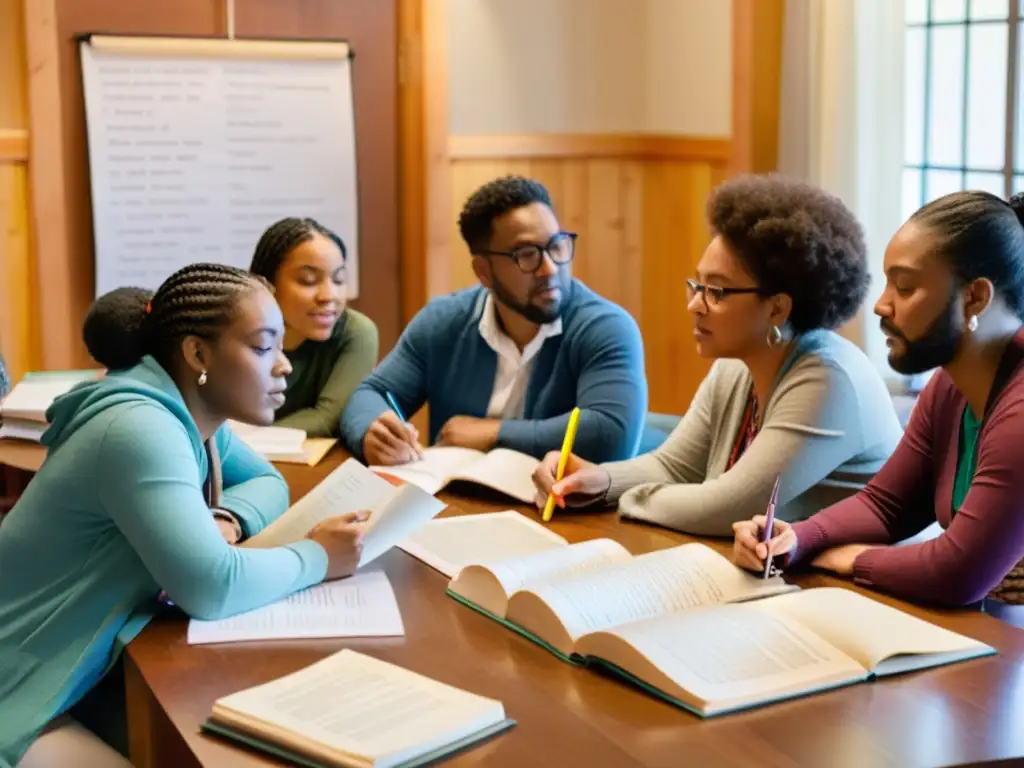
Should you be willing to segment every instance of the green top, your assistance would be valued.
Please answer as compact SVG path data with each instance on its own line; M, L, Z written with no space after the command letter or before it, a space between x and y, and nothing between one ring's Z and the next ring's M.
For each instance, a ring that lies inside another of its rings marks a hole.
M977 447L981 424L968 404L964 410L960 435L958 459L952 498L952 506L954 514L960 509L967 495L975 473L977 460Z
M288 377L285 403L277 412L276 426L303 429L311 437L337 436L340 429L340 417L353 391L371 372L377 361L379 346L378 330L372 320L355 310L347 309L335 326L330 337L322 342L308 340L286 354L294 370Z

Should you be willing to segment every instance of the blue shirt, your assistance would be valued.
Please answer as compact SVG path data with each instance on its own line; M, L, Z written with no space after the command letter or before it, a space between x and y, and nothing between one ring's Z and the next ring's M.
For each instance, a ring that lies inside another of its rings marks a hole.
M523 419L503 420L496 445L541 458L547 451L560 449L572 408L582 409L573 452L594 463L634 457L641 437L647 406L647 389L642 341L636 322L626 311L573 280L562 318L562 333L546 339L532 366L526 393ZM412 415L425 404L429 406L431 442L435 440L445 422L456 414L485 418L497 371L497 355L480 334L479 325L487 294L483 286L476 286L433 300L417 314L401 336L395 348L353 394L341 418L342 436L352 453L361 457L363 438L371 424L390 408L383 394L390 391L405 415Z
M174 383L160 365L147 356L137 367L80 385L56 401L47 414L51 426L43 438L49 450L44 463L0 528L0 767L15 766L45 723L73 706L115 662L121 649L144 627L160 588L189 615L210 620L255 608L322 580L328 561L322 546L310 540L277 549L249 550L229 546L221 536L202 492L209 466L201 437ZM236 515L246 536L254 535L288 508L288 488L274 468L222 427L215 436L222 461L223 492L221 506Z

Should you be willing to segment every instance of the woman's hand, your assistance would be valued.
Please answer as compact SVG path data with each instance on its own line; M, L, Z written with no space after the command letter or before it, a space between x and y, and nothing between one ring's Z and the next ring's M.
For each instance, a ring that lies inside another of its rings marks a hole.
M789 523L774 519L772 536L767 543L762 542L762 534L767 521L765 515L759 515L748 521L740 521L733 524L734 536L733 559L737 566L760 573L764 571L766 558L788 557L795 553L797 546L796 536Z
M606 469L580 458L574 454L569 455L564 471L562 480L556 482L557 469L560 457L560 451L550 451L538 465L531 477L537 490L535 503L538 508L544 508L549 493L553 493L559 507L583 507L601 500L607 492L611 484L611 477Z
M319 523L307 534L307 538L317 542L325 549L328 557L328 567L325 580L339 579L351 575L357 568L362 550L362 541L365 530L365 521L369 518L370 512L365 510L332 517Z
M231 522L218 516L215 521L222 536L229 545L237 544L241 537L241 533L240 526L236 523Z

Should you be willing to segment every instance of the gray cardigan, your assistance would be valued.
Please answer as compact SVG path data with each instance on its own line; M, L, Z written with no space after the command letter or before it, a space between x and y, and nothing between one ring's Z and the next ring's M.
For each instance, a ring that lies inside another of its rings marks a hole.
M732 469L724 471L741 425L752 384L750 372L739 360L725 359L716 362L698 390L685 416L659 449L631 460L604 464L612 478L607 500L619 502L621 516L647 521L698 535L731 535L731 524L764 511L777 475L782 473L777 517L789 521L802 519L859 490L886 462L903 434L886 387L877 371L860 349L834 332L818 330L800 336L778 373L765 411L761 430Z

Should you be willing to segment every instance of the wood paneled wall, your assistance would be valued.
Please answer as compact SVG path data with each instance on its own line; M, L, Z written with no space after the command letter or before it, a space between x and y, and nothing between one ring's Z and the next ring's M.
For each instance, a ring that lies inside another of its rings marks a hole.
M685 280L691 276L709 238L703 209L709 193L726 175L730 149L729 140L655 136L581 136L452 136L449 144L453 181L450 283L453 290L475 283L468 254L454 223L464 201L477 187L496 177L510 173L536 178L549 189L563 228L580 233L573 274L598 292L627 309L637 320L644 339L651 410L682 414L709 367L696 353L686 303Z
M39 365L36 322L30 298L34 290L35 270L30 239L30 220L27 164L29 148L27 127L26 70L22 12L22 0L0 0L0 349L12 378L20 377L24 372Z

